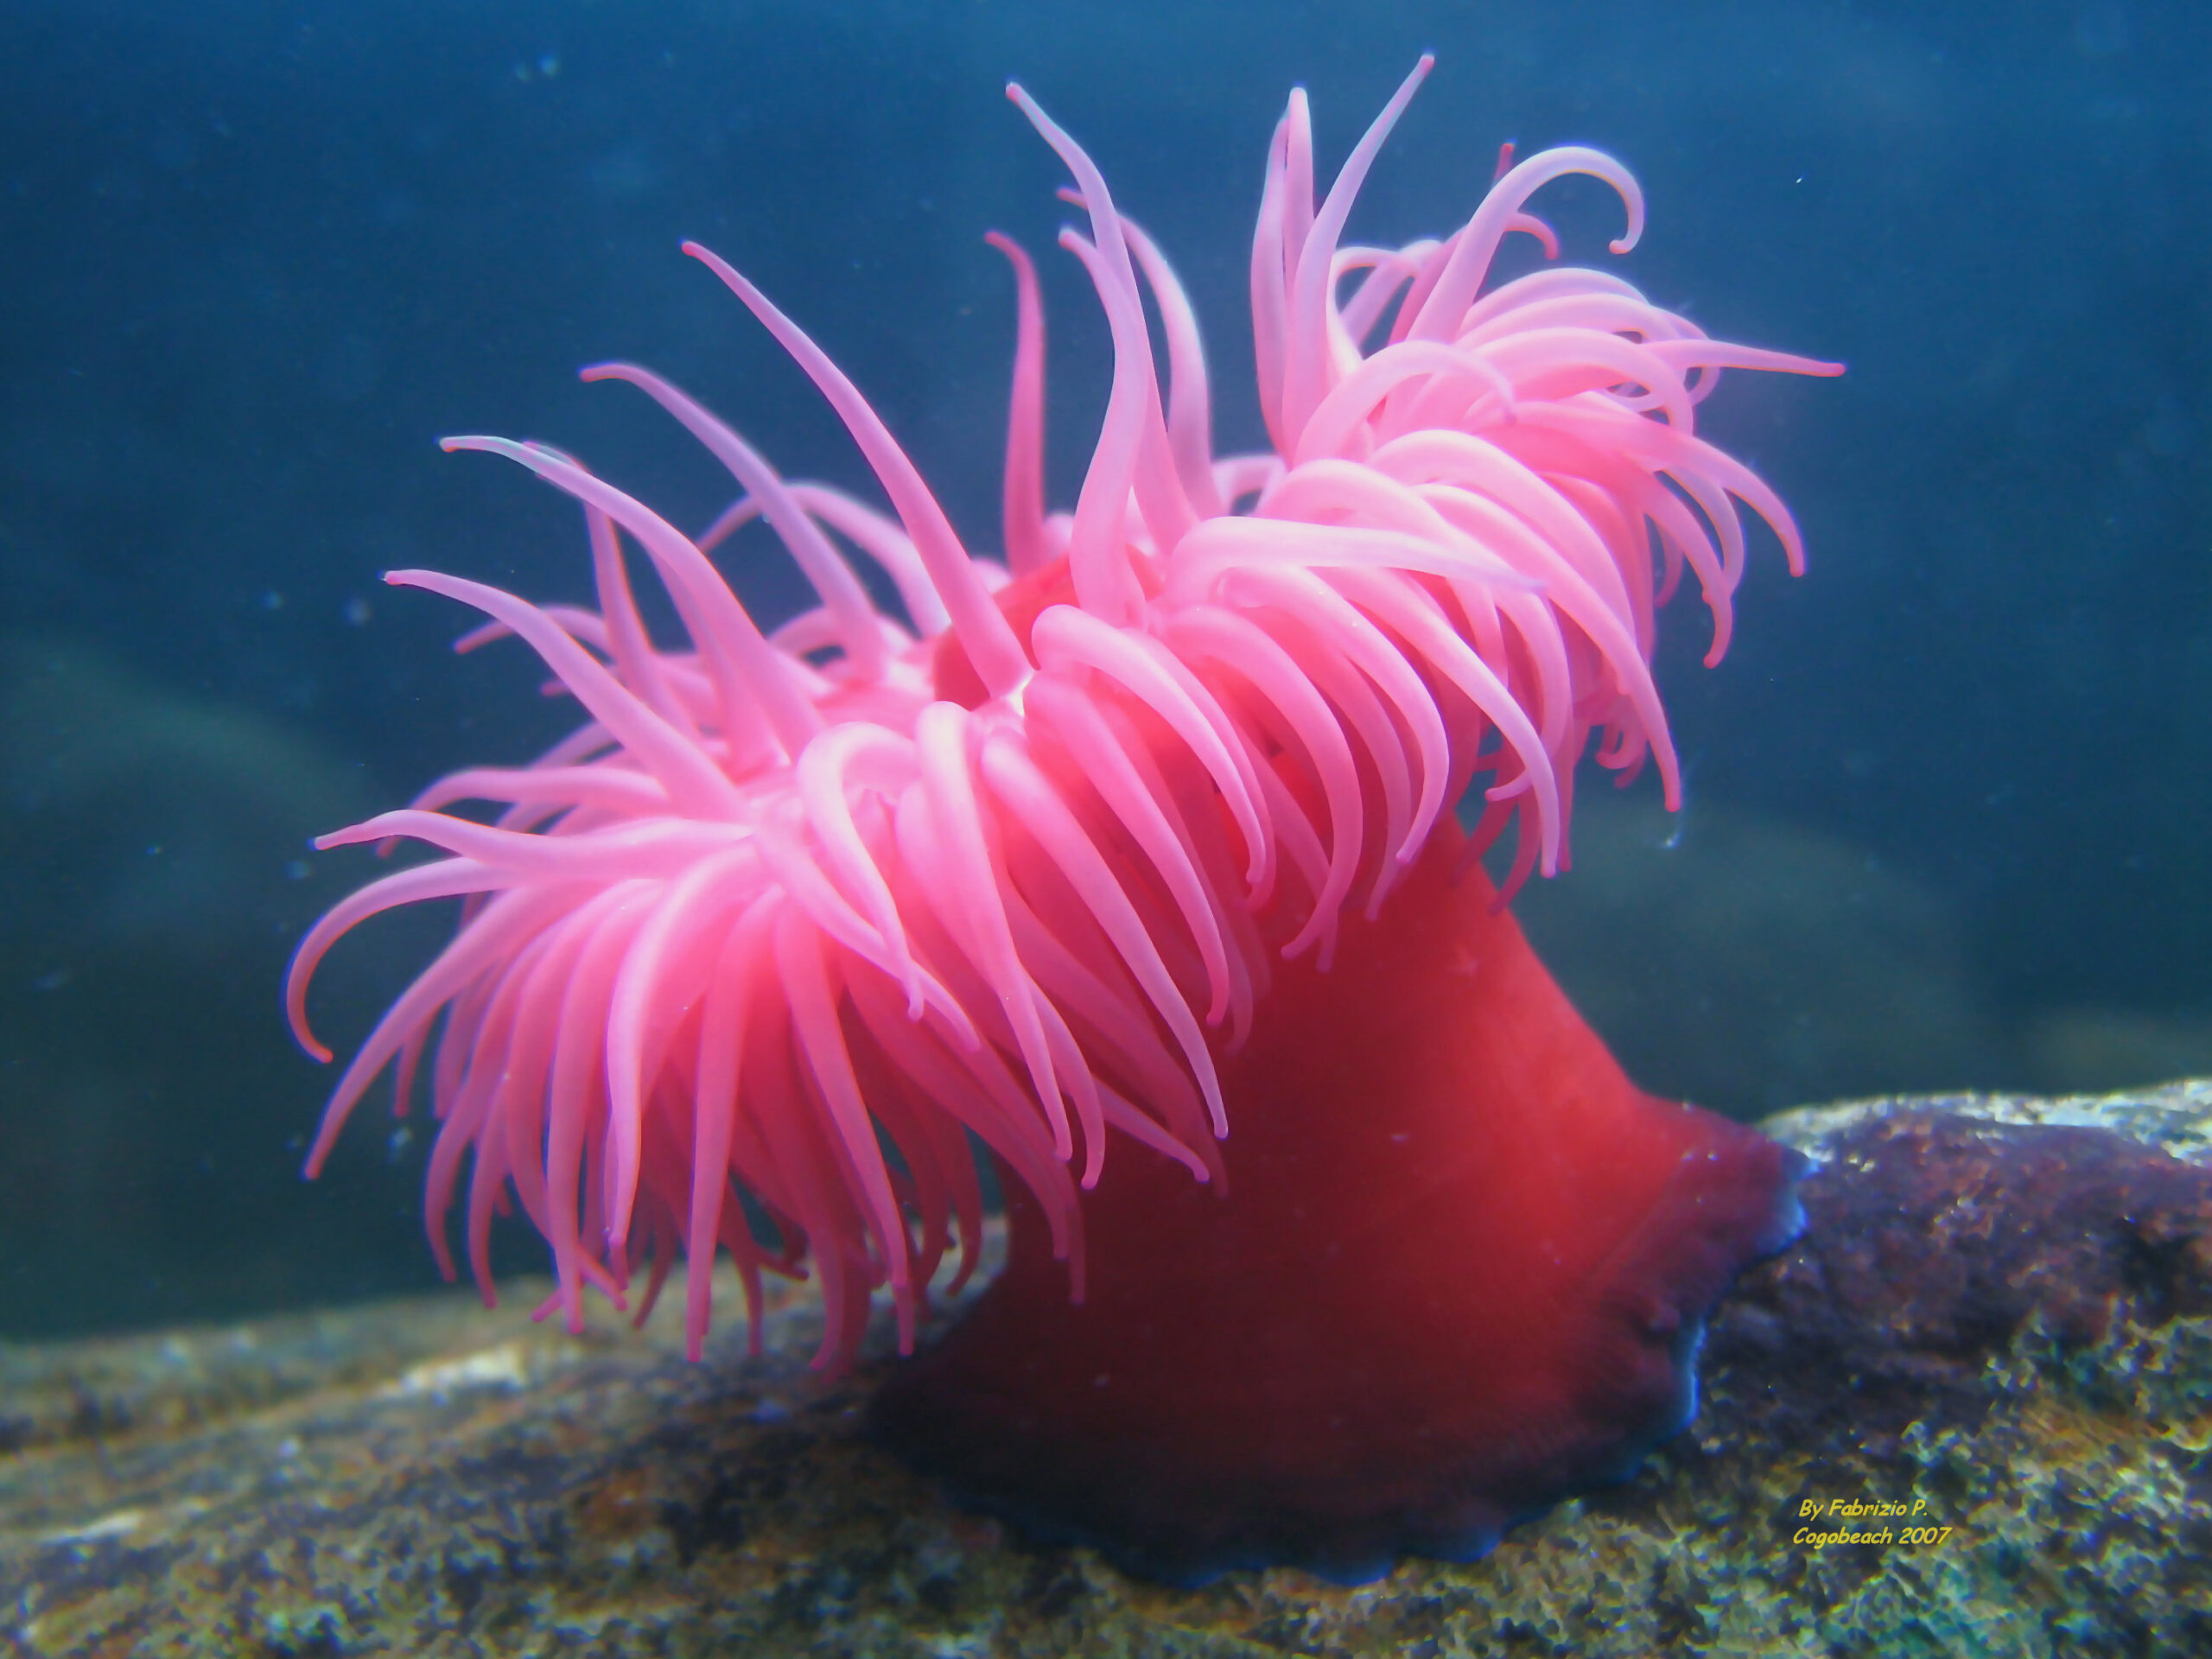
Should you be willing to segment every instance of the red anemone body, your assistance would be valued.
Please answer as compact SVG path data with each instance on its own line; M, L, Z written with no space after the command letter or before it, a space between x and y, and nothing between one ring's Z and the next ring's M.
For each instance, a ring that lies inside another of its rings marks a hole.
M1221 1191L1152 1154L1130 1157L1083 1205L1090 1253L1084 1301L1074 1304L1036 1208L1009 1184L1010 1263L947 1339L895 1372L874 1406L881 1438L957 1491L1028 1527L1097 1543L1147 1573L1190 1582L1235 1566L1288 1562L1351 1581L1373 1577L1403 1551L1461 1560L1486 1552L1506 1526L1572 1491L1625 1478L1645 1450L1688 1421L1702 1319L1740 1266L1795 1235L1795 1154L1726 1118L1638 1091L1559 990L1477 867L1453 879L1457 835L1441 832L1380 922L1351 925L1329 974L1301 965L1280 972L1248 1046L1222 1064L1232 1122Z

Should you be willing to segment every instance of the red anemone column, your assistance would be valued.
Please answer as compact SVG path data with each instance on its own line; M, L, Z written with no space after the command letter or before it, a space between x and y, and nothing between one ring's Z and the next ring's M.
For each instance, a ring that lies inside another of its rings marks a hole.
M1102 1185L1084 1198L1090 1287L1078 1306L1019 1181L1008 1181L1013 1257L1005 1273L946 1341L894 1371L874 1406L880 1437L967 1500L1050 1536L1096 1542L1137 1570L1188 1582L1241 1565L1287 1562L1351 1581L1377 1576L1402 1552L1465 1560L1487 1551L1506 1527L1574 1491L1621 1478L1695 1409L1694 1359L1704 1317L1741 1267L1795 1235L1797 1157L1749 1128L1637 1090L1545 971L1478 870L1452 882L1461 836L1441 831L1376 925L1349 918L1334 969L1283 963L1245 1051L1221 1058L1230 1124L1225 1194L1130 1142L1116 1142Z

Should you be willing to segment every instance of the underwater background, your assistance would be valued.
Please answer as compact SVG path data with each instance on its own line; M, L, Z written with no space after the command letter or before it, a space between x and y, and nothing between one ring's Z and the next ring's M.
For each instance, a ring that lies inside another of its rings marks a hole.
M1564 180L1539 199L1574 261L1615 270L1718 334L1849 363L1841 382L1729 374L1700 429L1765 475L1797 514L1813 569L1795 582L1759 537L1728 659L1707 671L1708 618L1684 600L1662 617L1660 678L1689 779L1686 811L1669 820L1648 778L1618 799L1586 770L1571 873L1518 902L1532 936L1641 1083L1742 1116L1883 1089L2115 1087L2212 1067L2212 14L2199 3L1948 4L938 3L167 4L10 0L0 26L0 1337L197 1319L418 1285L433 1276L417 1219L426 1135L385 1118L376 1093L315 1187L297 1166L332 1077L291 1047L276 986L299 931L372 866L305 844L462 763L523 759L575 723L515 645L454 657L473 615L377 581L386 568L427 564L544 600L588 598L589 564L574 506L512 467L436 451L440 435L484 431L554 442L695 530L734 493L716 464L634 393L577 384L578 365L619 356L668 372L794 474L867 488L867 471L825 404L679 240L713 245L808 327L880 409L975 547L993 550L1014 302L994 226L1039 256L1051 334L1051 501L1071 504L1105 395L1107 332L1080 268L1052 249L1061 168L1001 93L1015 75L1089 149L1192 289L1216 372L1217 448L1258 448L1245 281L1265 143L1294 81L1311 88L1325 177L1425 48L1440 64L1370 176L1350 234L1392 244L1455 227L1488 185L1498 144L1594 143L1630 165L1651 207L1642 245L1614 261L1618 204L1592 180ZM317 986L316 1024L343 1053L442 935L434 916L389 918L343 946ZM796 605L796 578L756 528L722 562L764 621ZM505 1259L535 1264L540 1246L514 1229Z

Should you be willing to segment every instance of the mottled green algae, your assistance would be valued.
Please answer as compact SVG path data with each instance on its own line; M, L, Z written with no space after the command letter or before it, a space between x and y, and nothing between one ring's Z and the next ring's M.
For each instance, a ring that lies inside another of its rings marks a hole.
M1914 1127L1932 1105L1983 1126L2120 1123L2141 1142L2200 1153L2212 1086L2101 1103L1899 1102L1791 1116L1778 1131L1832 1160L1807 1186L1830 1232L1750 1274L1714 1323L1700 1421L1626 1486L1559 1508L1470 1567L1411 1562L1380 1585L1343 1590L1290 1573L1235 1575L1198 1592L1131 1582L1087 1552L1033 1548L951 1509L858 1435L870 1372L824 1386L804 1370L819 1325L805 1295L779 1302L758 1360L730 1333L695 1368L677 1352L673 1306L639 1335L606 1322L582 1340L527 1322L540 1287L517 1285L499 1313L442 1297L221 1331L0 1351L1 1421L16 1425L0 1461L0 1650L26 1655L2056 1655L2212 1651L2212 1296L2183 1168L2113 1223L2109 1290L2069 1256L2068 1294L2045 1304L2036 1280L2000 1319L1983 1296L1878 1304L1858 1287L1835 1193L1870 1193L1906 1149L1929 1180L1980 1143ZM1997 1176L1884 1219L1869 1262L1908 1289L1916 1241L1941 1262L2033 1230ZM1802 1517L1803 1506L1856 1500L1924 1504L1917 1521L1951 1530L1936 1543L1793 1545L1796 1529L1898 1523Z

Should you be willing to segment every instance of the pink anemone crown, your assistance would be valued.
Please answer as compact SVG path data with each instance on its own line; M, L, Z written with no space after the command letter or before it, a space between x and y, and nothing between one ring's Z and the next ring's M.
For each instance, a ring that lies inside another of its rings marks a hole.
M456 936L383 1016L337 1084L307 1165L315 1173L368 1084L392 1065L403 1112L425 1058L439 1130L427 1174L427 1231L450 1276L445 1221L467 1153L467 1252L487 1300L489 1220L513 1197L551 1245L558 1308L580 1329L587 1287L626 1306L632 1263L651 1262L648 1307L679 1247L688 1256L687 1345L700 1354L717 1248L735 1258L758 1345L761 1274L815 1265L826 1306L820 1367L851 1361L876 1287L889 1284L903 1350L956 1230L964 1279L982 1230L972 1135L1036 1196L1081 1294L1077 1182L1099 1180L1112 1128L1212 1179L1227 1124L1213 1057L1242 1039L1276 953L1328 963L1348 903L1372 916L1475 777L1489 778L1477 847L1515 826L1514 881L1565 866L1573 766L1585 751L1625 776L1651 760L1674 805L1678 769L1649 667L1656 613L1689 566L1726 650L1750 505L1802 568L1798 531L1764 483L1694 434L1695 408L1726 367L1833 374L1839 366L1713 340L1609 274L1551 266L1482 292L1501 242L1518 232L1559 252L1529 198L1562 174L1594 175L1620 196L1629 251L1644 223L1639 188L1611 157L1570 146L1509 164L1459 232L1393 250L1339 245L1370 163L1430 67L1424 57L1352 152L1318 209L1307 100L1295 91L1269 149L1250 269L1259 391L1273 451L1216 459L1196 321L1177 279L1081 149L1016 86L1008 93L1069 168L1091 233L1060 233L1094 282L1111 326L1116 367L1103 427L1072 515L1042 512L1042 320L1032 264L1002 236L1020 296L1001 565L970 556L918 474L858 391L800 329L714 253L688 244L810 373L868 457L897 519L823 486L785 480L741 438L664 378L626 364L584 371L638 385L726 463L745 494L698 540L548 446L477 436L445 442L515 460L583 505L601 608L540 607L474 582L412 569L385 579L463 601L531 645L589 719L528 766L469 768L319 846L415 839L445 855L365 887L316 924L291 964L288 1009L305 1047L308 981L338 937L397 905L461 897ZM773 525L822 602L765 635L707 558L709 548L753 515ZM626 572L625 537L651 562L690 637L687 651L648 639ZM904 600L905 622L874 609L843 545L880 564ZM1162 318L1170 375L1157 381L1143 288ZM499 805L489 823L443 810L465 800Z

